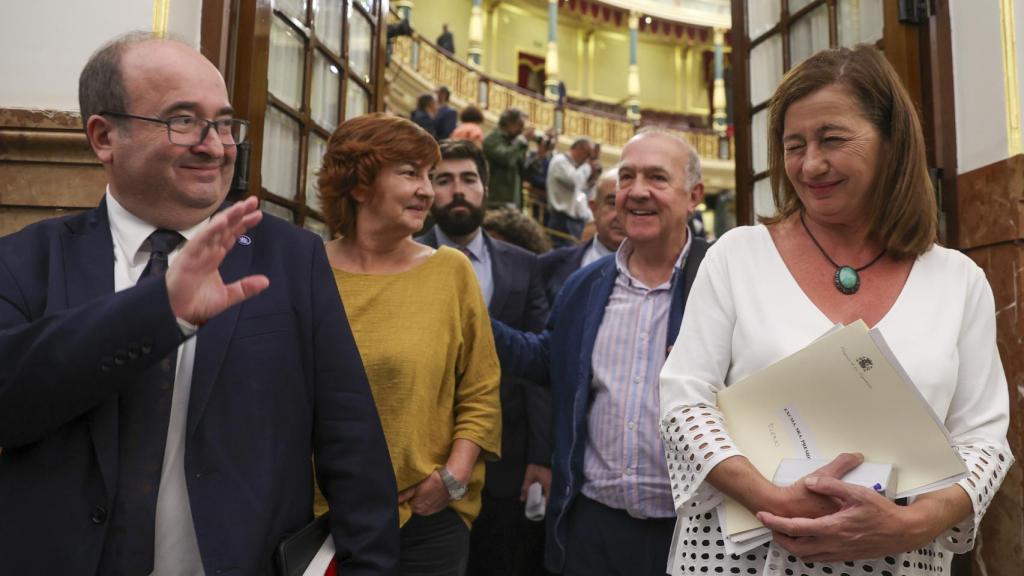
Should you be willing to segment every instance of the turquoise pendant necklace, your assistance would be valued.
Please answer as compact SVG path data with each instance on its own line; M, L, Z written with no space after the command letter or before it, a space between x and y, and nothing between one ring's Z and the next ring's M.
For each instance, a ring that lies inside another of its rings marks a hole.
M837 290L846 295L851 295L857 292L860 286L859 272L863 271L879 261L886 251L885 248L872 260L867 264L858 268L838 264L830 257L811 232L805 221L803 212L801 210L800 219L802 224L809 237L822 254L836 270L834 276L834 284Z

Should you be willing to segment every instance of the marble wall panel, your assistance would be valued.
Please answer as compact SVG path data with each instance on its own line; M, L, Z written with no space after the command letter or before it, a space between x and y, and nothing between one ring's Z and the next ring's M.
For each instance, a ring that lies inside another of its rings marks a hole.
M959 237L959 249L969 249L1024 238L1024 155L1020 155L989 165L961 175L957 179L957 196Z
M992 288L997 316L997 342L1008 384L1011 418L1008 440L1018 463L1012 468L987 513L972 558L971 575L976 576L1020 576L1024 562L1024 216L1024 156L1018 156L959 176L957 181L959 221L961 248L984 270Z

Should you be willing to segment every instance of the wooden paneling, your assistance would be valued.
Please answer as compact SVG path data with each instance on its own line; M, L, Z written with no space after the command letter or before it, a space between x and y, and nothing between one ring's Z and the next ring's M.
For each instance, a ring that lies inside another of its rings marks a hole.
M94 155L81 128L80 117L76 113L34 110L0 109L0 235L11 233L39 220L96 206L105 191L106 178L102 167Z

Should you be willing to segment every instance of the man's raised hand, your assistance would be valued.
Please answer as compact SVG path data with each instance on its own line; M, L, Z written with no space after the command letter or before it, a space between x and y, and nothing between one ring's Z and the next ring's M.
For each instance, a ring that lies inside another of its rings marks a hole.
M226 285L218 270L227 253L236 245L238 236L254 226L261 220L262 216L256 197L250 197L216 214L207 225L192 239L188 241L167 271L166 279L171 307L176 317L191 323L199 325L227 309L265 290L269 285L269 279L264 275L252 275Z

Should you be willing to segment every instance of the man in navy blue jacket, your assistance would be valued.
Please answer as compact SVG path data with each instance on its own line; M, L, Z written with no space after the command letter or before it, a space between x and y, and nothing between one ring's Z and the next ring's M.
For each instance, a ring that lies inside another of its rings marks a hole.
M546 560L548 569L570 575L664 575L676 518L659 430L658 376L669 349L675 342L688 292L708 244L688 234L686 222L703 196L699 160L692 147L675 135L659 129L642 130L623 148L616 207L627 238L614 255L606 256L572 275L559 293L545 332L539 335L516 331L494 321L495 337L503 370L551 383L554 420L553 476L547 513L548 533Z
M330 522L342 574L397 574L398 532L395 479L368 383L320 239L259 211L255 197L223 208L234 169L235 146L245 138L246 123L234 119L223 80L215 67L187 45L136 34L116 39L93 55L80 77L80 101L86 134L108 177L107 195L97 208L78 215L45 221L0 239L0 359L0 556L5 574L271 574L278 543L312 520L313 465L332 509Z

